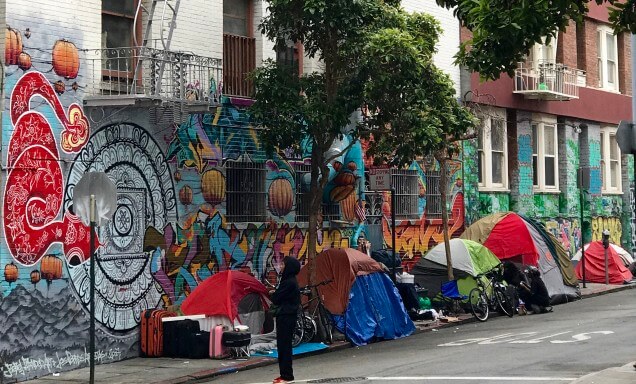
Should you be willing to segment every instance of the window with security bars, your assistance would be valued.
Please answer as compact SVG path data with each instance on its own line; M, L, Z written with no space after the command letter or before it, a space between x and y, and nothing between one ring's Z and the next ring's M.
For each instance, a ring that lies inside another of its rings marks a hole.
M266 192L265 188L266 176L266 170L263 163L240 162L226 162L226 196L227 200L226 211L226 217L229 222L262 222L266 220Z
M418 179L418 174L416 170L404 170L392 169L392 185L395 190L396 197L395 200L395 210L396 218L407 219L419 217L418 206L418 194L419 190Z
M440 187L441 171L427 171L425 176L426 184L426 219L442 219L442 209L443 205Z
M310 199L309 191L310 187L309 182L310 178L311 166L303 164L298 164L294 166L295 173L296 195L296 222L309 222L309 211Z

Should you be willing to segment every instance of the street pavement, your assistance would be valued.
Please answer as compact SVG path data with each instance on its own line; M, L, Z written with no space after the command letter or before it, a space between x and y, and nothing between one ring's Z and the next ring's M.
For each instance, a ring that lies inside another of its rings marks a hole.
M514 381L519 382L568 382L582 384L619 384L636 383L636 371L633 366L636 355L636 349L630 348L631 355L619 357L603 351L601 358L589 350L589 363L574 369L561 369L569 374L551 377L549 370L533 372L534 366L549 364L539 348L536 356L531 357L522 372L513 372L505 377L478 375L471 380L459 381L457 376L411 376L407 373L401 373L400 369L406 370L407 364L402 365L371 378L364 364L358 364L367 359L381 359L380 351L389 350L407 361L409 356L423 365L435 363L418 354L416 345L423 340L435 343L436 338L444 337L445 342L451 342L448 332L461 333L463 328L471 333L477 325L471 315L462 315L457 322L445 323L433 321L416 323L419 333L433 332L393 341L378 342L365 347L354 348L347 342L336 342L327 349L313 354L295 356L296 367L303 366L303 378L313 373L305 367L313 365L322 378L336 375L338 366L349 373L338 381L318 380L301 380L297 382L397 382L406 381L415 383L442 382L475 383L488 379L489 383ZM213 382L226 383L270 383L277 370L276 359L265 357L253 357L243 360L199 360L156 358L137 358L96 366L96 382L113 384L124 383L144 383L165 384ZM505 339L507 329L540 316L546 316L546 323L555 322L554 314L509 318L501 317L491 319L479 328L485 332L495 332ZM25 382L32 384L55 384L88 383L88 367L77 370L56 374ZM584 299L631 289L635 285L611 286L587 283L587 288L582 288L582 295ZM461 361L466 373L478 373L480 356L471 364L464 356ZM449 352L440 357L452 359L457 352L471 349L469 344L458 349L448 348ZM555 311L567 313L569 304L555 306ZM593 336L609 343L606 347L611 350L609 337L603 334ZM633 303L631 291L611 296L628 298ZM484 335L485 343L495 344L491 335ZM616 319L615 328L626 320ZM633 318L630 324L622 324L633 328L634 324ZM599 304L610 300L600 298ZM325 372L324 366L333 367ZM301 359L310 356L304 363ZM311 364L310 361L325 363ZM514 365L516 361L505 362ZM505 361L506 356L498 357ZM629 316L634 317L632 310ZM629 338L633 344L633 336Z

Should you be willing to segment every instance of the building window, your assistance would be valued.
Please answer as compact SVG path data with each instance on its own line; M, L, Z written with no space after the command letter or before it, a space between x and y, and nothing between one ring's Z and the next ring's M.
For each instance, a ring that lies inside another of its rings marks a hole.
M395 212L396 218L404 219L417 218L419 217L418 203L419 186L418 179L418 174L416 170L404 170L392 169L392 186L394 187L396 196L395 201Z
M309 222L309 214L310 196L309 192L310 188L311 166L303 164L297 164L294 166L295 172L295 179L296 189L295 193L296 197L296 222Z
M134 31L134 25L136 11L138 0L102 0L102 49L106 49L105 54L105 60L103 60L103 69L113 72L117 72L115 75L123 77L127 73L132 73L134 64L132 59L134 56L132 51L117 49L115 48L129 48L135 46L134 41L135 33L139 43L141 39L140 30Z
M239 162L226 162L226 169L227 191L226 189L227 200L226 215L229 222L264 222L266 219L266 192L265 188L266 176L266 170L263 163Z
M602 193L622 193L621 172L621 155L616 138L616 127L603 127L601 130L601 146L600 144L601 157Z
M507 132L504 112L504 114L491 116L487 116L482 119L483 123L478 136L478 154L479 158L478 167L478 180L480 188L489 189L507 189Z
M251 0L223 0L223 32L226 34L230 34L239 36L252 37L250 17L251 4Z
M541 191L558 191L558 171L557 132L556 123L541 122L532 124L533 173L533 184L536 190Z
M296 71L300 74L301 72L299 56L299 45L295 44L290 41L285 42L287 43L281 43L277 44L275 48L276 52L276 62L278 66L291 68Z
M599 87L605 89L617 91L619 89L618 78L617 38L609 27L602 26L597 29L597 49L598 71Z

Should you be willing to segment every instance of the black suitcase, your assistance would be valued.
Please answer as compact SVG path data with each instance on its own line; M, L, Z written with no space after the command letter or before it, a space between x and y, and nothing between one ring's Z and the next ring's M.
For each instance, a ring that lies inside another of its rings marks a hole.
M190 341L189 356L187 357L194 359L198 359L209 358L210 340L210 332L200 331L190 335L191 340Z
M163 326L164 336L164 356L169 357L173 357L188 358L190 354L192 335L196 333L200 333L200 327L198 321L189 319L164 322Z
M251 339L251 335L249 332L227 331L223 333L222 340L222 345L225 347L246 347L250 345Z

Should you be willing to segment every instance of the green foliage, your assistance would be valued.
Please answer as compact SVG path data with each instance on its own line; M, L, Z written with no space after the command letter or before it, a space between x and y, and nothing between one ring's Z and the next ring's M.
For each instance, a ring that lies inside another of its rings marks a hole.
M517 62L522 61L524 56L535 43L540 43L544 37L554 38L559 31L564 31L570 21L579 22L583 20L583 16L587 13L589 0L437 0L438 5L448 8L454 8L454 12L464 26L472 32L472 39L462 44L456 58L457 62L480 74L485 79L498 79L501 73L513 74ZM616 31L628 30L636 33L636 0L627 0L622 3L614 0L591 0L599 4L606 3L613 6L610 11L610 19Z
M363 131L366 136L372 137L373 143L369 150L376 162L386 162L399 166L407 165L417 158L439 151L452 155L456 147L453 142L461 139L474 125L474 120L470 112L458 103L451 78L433 65L432 57L438 37L441 32L438 22L430 16L422 14L402 14L400 28L389 27L379 30L370 36L365 51L368 60L364 63L367 72L373 74L373 78L368 81L365 90L365 99L371 113L367 121L370 130Z

